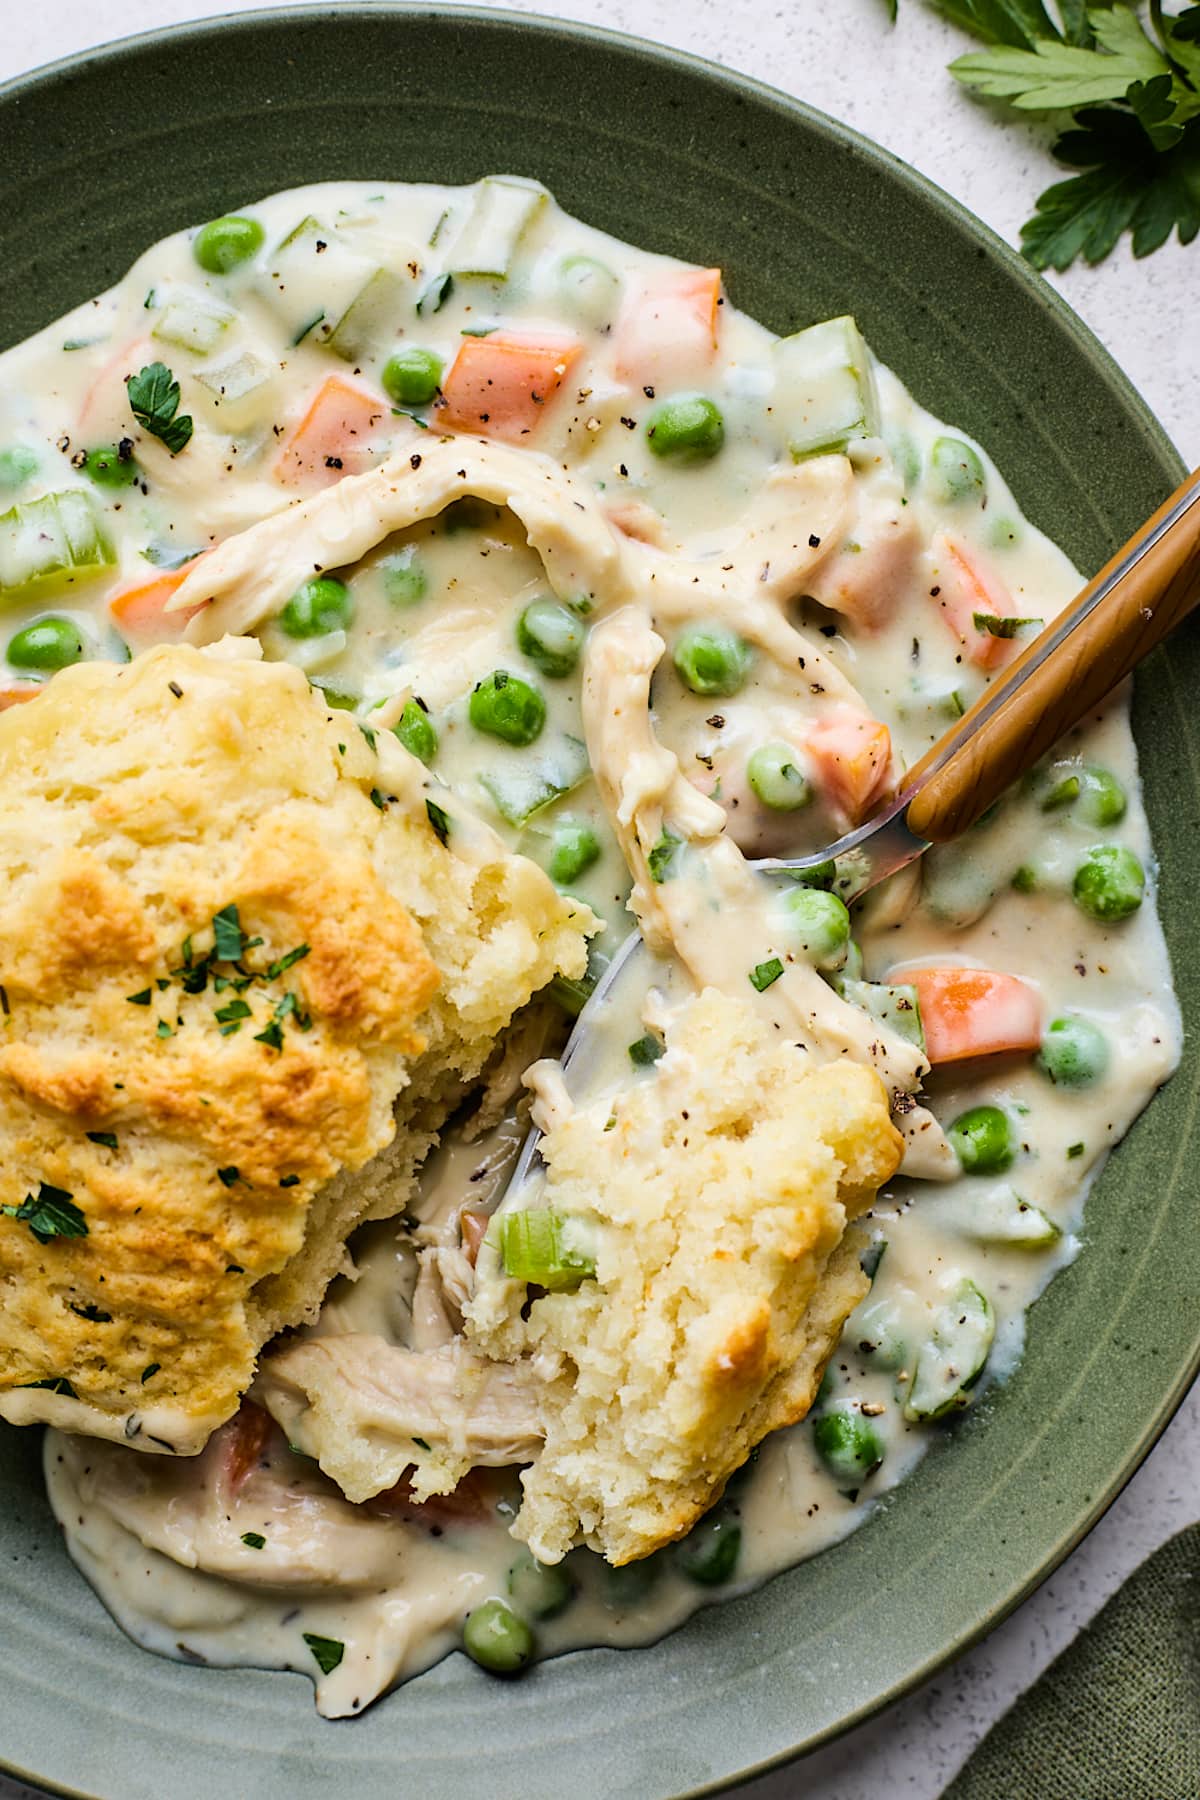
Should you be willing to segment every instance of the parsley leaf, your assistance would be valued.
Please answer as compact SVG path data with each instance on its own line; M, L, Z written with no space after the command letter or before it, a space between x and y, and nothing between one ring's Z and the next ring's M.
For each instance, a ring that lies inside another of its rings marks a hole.
M426 799L426 811L429 822L441 844L446 846L450 833L450 821L448 816L442 808L434 801Z
M19 1384L22 1388L31 1389L43 1389L77 1399L77 1393L70 1381L64 1377L50 1377L26 1383Z
M311 947L305 943L297 946L268 965L266 975L268 979L274 979L291 968L298 962L310 954Z
M281 1051L283 1047L283 1039L282 1026L277 1018L271 1021L262 1032L254 1035L254 1041L260 1042L277 1051Z
M114 1150L118 1149L118 1140L116 1134L103 1131L85 1133L88 1140L98 1145Z
M34 1236L42 1244L56 1237L85 1237L89 1235L88 1226L83 1213L74 1203L71 1193L42 1181L36 1197L29 1193L19 1206L0 1205L0 1212L28 1225Z
M1135 117L1117 109L1090 108L1077 114L1077 129L1065 134L1054 147L1057 158L1084 172L1050 188L1038 199L1036 215L1022 229L1022 250L1036 268L1065 269L1079 255L1092 264L1104 259L1127 229L1132 233L1134 256L1146 256L1166 241L1174 227L1182 244L1191 243L1200 232L1200 120L1189 123L1179 145L1165 153L1156 152Z
M650 1067L664 1055L665 1045L656 1037L649 1033L628 1045L628 1055L635 1067Z
M664 827L659 838L648 854L647 865L651 880L656 884L662 884L673 874L676 854L683 841Z
M243 953L244 939L240 924L239 910L237 904L229 904L214 915L212 921L214 932L214 956L221 961L238 963Z
M112 1322L112 1315L91 1302L81 1304L69 1303L69 1309L78 1316L90 1322L99 1323Z
M1057 38L1058 33L1040 0L934 0L935 7L947 18L984 42L1031 50L1040 40Z
M749 975L749 980L758 992L762 992L782 976L784 970L782 961L778 958L774 957L755 966Z
M217 1177L226 1188L232 1188L241 1178L239 1169L235 1164L217 1169Z
M241 1534L241 1542L248 1547L257 1550L264 1549L266 1542L265 1537L260 1533L249 1531Z
M156 1362L151 1362L144 1370L140 1378L142 1384L144 1384L160 1371L162 1365Z
M326 1675L332 1673L342 1662L344 1655L344 1646L343 1642L315 1634L303 1633L303 1639L308 1646L321 1672Z
M991 98L1005 99L1022 111L1053 111L1124 98L1131 83L1150 80L1170 70L1162 53L1146 36L1136 18L1123 7L1115 7L1110 14L1089 15L1103 50L1086 49L1042 38L1031 51L1001 46L960 57L949 68L961 83Z
M131 410L136 421L151 435L158 438L173 456L180 454L193 435L193 419L187 415L179 415L180 387L169 368L160 362L155 362L142 368L136 376L130 376L127 381L127 391Z

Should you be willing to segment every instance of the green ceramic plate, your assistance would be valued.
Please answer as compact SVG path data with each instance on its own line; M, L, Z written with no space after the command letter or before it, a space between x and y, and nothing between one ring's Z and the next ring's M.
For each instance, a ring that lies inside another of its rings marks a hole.
M343 176L466 182L495 169L537 176L587 221L634 242L723 268L733 300L778 331L853 309L873 346L926 404L986 442L1027 512L1086 569L1095 568L1174 484L1181 465L1143 404L1055 294L961 209L886 155L799 104L722 70L597 31L485 13L345 4L265 13L167 32L77 59L0 91L2 342L13 342L119 276L137 253L164 234L286 185ZM502 1687L455 1655L351 1724L319 1722L301 1677L195 1669L150 1658L123 1637L68 1562L43 1498L34 1434L0 1434L0 1636L5 1645L0 1760L51 1788L114 1800L305 1800L516 1796L648 1800L711 1788L817 1743L897 1696L997 1621L1081 1538L1150 1447L1200 1363L1200 1244L1193 1209L1199 1039L1190 1035L1181 1071L1116 1154L1088 1208L1085 1251L1034 1310L1022 1369L852 1540L643 1651L575 1653ZM1142 680L1138 725L1150 814L1162 863L1162 911L1185 1010L1196 1002L1200 949L1190 922L1200 878L1200 726L1190 699L1200 686L1200 639L1179 637Z

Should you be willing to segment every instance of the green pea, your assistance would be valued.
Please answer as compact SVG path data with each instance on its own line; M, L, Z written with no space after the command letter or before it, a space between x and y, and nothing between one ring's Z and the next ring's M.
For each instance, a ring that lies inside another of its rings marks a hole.
M1053 1020L1045 1033L1037 1059L1038 1064L1054 1084L1074 1088L1090 1086L1104 1075L1109 1061L1109 1046L1104 1034L1086 1018L1068 1014Z
M648 447L656 456L683 464L694 464L710 460L721 450L724 441L725 429L722 414L712 400L696 394L665 401L653 410L645 428Z
M884 1456L884 1446L878 1434L860 1412L844 1405L820 1414L813 1422L813 1437L816 1450L832 1477L842 1487L857 1490L881 1463Z
M812 798L811 786L795 762L795 753L789 745L779 742L771 742L760 746L750 756L747 767L747 776L751 789L762 804L776 811L794 811L808 804Z
M983 497L986 489L986 473L982 462L975 450L961 439L943 436L935 440L931 450L929 483L931 495L935 502L943 504L956 504Z
M563 1611L574 1597L575 1583L562 1565L543 1565L526 1552L510 1568L507 1579L508 1591L519 1612L527 1618L550 1619Z
M798 948L819 968L832 968L844 960L850 937L850 919L846 906L838 896L824 890L794 885L783 891L782 898L786 913L788 933Z
M1079 797L1074 811L1089 825L1103 827L1118 823L1124 816L1127 809L1127 797L1123 786L1111 772L1100 766L1086 766L1081 772Z
M395 734L406 749L422 762L428 765L433 761L438 749L438 734L426 711L416 700L411 699L406 702L399 721L395 727Z
M675 1561L681 1572L689 1579L702 1586L717 1586L729 1581L733 1576L740 1554L742 1535L741 1526L724 1512L708 1513L675 1549Z
M309 683L320 695L324 703L331 709L355 712L360 704L360 696L349 691L328 684L323 680L315 678Z
M331 577L314 577L303 584L286 604L279 616L279 625L286 634L295 639L308 639L347 627L353 619L353 602L349 589L343 582Z
M96 485L112 488L124 488L134 484L141 472L132 455L132 443L125 439L122 444L97 447L86 451L82 465L83 471Z
M401 406L424 406L431 402L437 394L443 369L443 360L432 351L415 346L408 346L397 351L389 358L382 371L382 385L391 399Z
M519 748L531 744L542 731L546 718L546 705L541 693L529 683L503 669L498 669L475 686L469 701L469 721L478 730Z
M663 1564L661 1555L655 1554L649 1557L617 1567L604 1564L605 1604L613 1610L624 1611L640 1605L649 1595L659 1578Z
M14 491L22 486L38 469L38 457L35 451L25 446L15 445L0 451L0 492Z
M519 650L546 676L555 678L569 675L577 664L585 636L584 629L578 618L566 607L553 599L543 598L530 603L520 615L517 627L517 642Z
M1010 1166L1015 1155L1010 1121L1004 1111L992 1105L979 1105L961 1113L947 1129L946 1134L964 1172L984 1174L999 1172Z
M1132 915L1141 906L1145 890L1145 875L1141 862L1132 850L1122 845L1107 844L1091 847L1076 870L1072 890L1075 901L1082 911L1102 923L1118 922Z
M429 583L426 568L415 546L410 544L398 551L383 558L380 564L385 592L389 601L398 606L412 606L422 600L428 592Z
M738 635L721 626L690 625L677 636L673 652L673 662L682 679L692 692L700 695L729 697L738 692L744 683L751 661L751 649Z
M837 878L837 871L835 861L830 859L790 873L790 878L801 886L828 890L832 888Z
M258 221L239 215L227 215L212 220L201 228L193 242L193 254L198 264L209 273L220 275L227 274L254 256L265 241L263 227Z
M562 299L573 314L594 329L599 329L611 321L620 293L620 280L608 266L589 256L573 253L562 260L557 271L557 285Z
M559 886L570 886L600 858L601 848L597 835L587 824L563 818L556 823L552 834L547 869L552 880Z
M468 1655L481 1667L497 1674L513 1674L524 1668L534 1655L535 1639L532 1628L501 1599L492 1597L471 1611L464 1624L463 1646Z
M82 660L85 655L85 646L77 626L68 618L53 616L36 621L19 631L9 640L5 658L12 667L25 670L54 672Z

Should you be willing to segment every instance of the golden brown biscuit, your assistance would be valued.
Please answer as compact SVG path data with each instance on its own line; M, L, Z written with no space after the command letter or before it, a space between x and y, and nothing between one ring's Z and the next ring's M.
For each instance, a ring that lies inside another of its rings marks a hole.
M156 1449L193 1452L236 1407L263 1341L314 1313L355 1223L403 1209L416 1160L516 1009L557 972L580 974L591 916L465 812L386 731L375 735L329 709L297 669L240 655L235 644L223 654L163 646L124 666L85 664L60 673L35 703L0 717L0 1416L19 1423L42 1420Z
M544 1448L522 1478L525 1497L514 1530L542 1561L554 1562L581 1541L621 1565L683 1535L719 1496L727 1479L764 1435L805 1416L846 1317L869 1286L858 1265L858 1236L845 1230L899 1165L902 1141L889 1120L887 1094L875 1073L848 1062L809 1069L801 1050L779 1040L747 1005L708 990L680 1014L654 1075L608 1102L580 1109L542 1142L549 1173L542 1199L594 1239L596 1275L573 1292L547 1294L528 1304L525 1287L502 1276L494 1243L480 1251L477 1292L467 1311L468 1333L476 1348L500 1358L532 1357L540 1376Z

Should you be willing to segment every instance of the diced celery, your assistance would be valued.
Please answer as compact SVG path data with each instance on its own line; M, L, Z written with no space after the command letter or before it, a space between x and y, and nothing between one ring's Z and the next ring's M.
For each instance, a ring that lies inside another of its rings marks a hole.
M969 1405L973 1387L988 1360L995 1333L995 1316L989 1300L973 1282L966 1278L937 1311L929 1334L919 1349L903 1411L908 1420L933 1420Z
M898 1036L924 1050L925 1042L916 988L910 985L893 985L877 984L855 979L842 979L834 982L835 988L848 1003L859 1007Z
M303 331L306 341L327 343L348 360L356 359L367 346L369 334L378 328L383 316L398 301L402 289L398 277L348 246L338 233L310 215L301 221L274 251L259 286L292 341ZM338 347L332 342L340 331L342 335Z
M446 258L446 267L453 275L506 279L521 238L545 205L548 197L545 191L533 185L489 176L478 183L471 212Z
M825 321L777 342L772 347L775 375L772 405L775 418L782 425L793 461L845 450L851 442L879 435L880 419L871 356L852 317L846 316Z
M905 1366L909 1355L907 1336L902 1312L894 1299L869 1294L849 1316L844 1329L844 1342L858 1350L861 1355L870 1359L870 1366L890 1370L899 1370Z
M1004 1184L985 1194L955 1195L938 1207L939 1216L964 1236L986 1244L1023 1250L1047 1248L1061 1238L1061 1229L1037 1207L1019 1196L1011 1186Z
M0 517L0 602L22 601L94 576L114 563L114 554L89 494L81 490L66 490L16 505Z
M500 1249L505 1272L510 1278L534 1284L553 1292L569 1291L578 1287L584 1279L595 1275L596 1263L589 1230L585 1222L547 1208L537 1208L503 1213L499 1220Z
M480 780L500 815L511 825L523 825L534 813L580 784L590 770L585 745L577 738L565 734L558 744L534 758L519 757L480 776Z
M404 293L403 282L389 269L381 267L376 269L334 325L327 338L329 348L345 361L355 363L366 357L394 319Z
M233 310L206 294L190 290L179 290L170 294L152 331L152 336L157 340L203 354L212 352L237 315Z
M279 378L279 365L268 361L250 349L223 364L198 371L194 379L201 393L196 396L212 413L214 422L220 429L231 433L243 431L265 421L275 399Z

